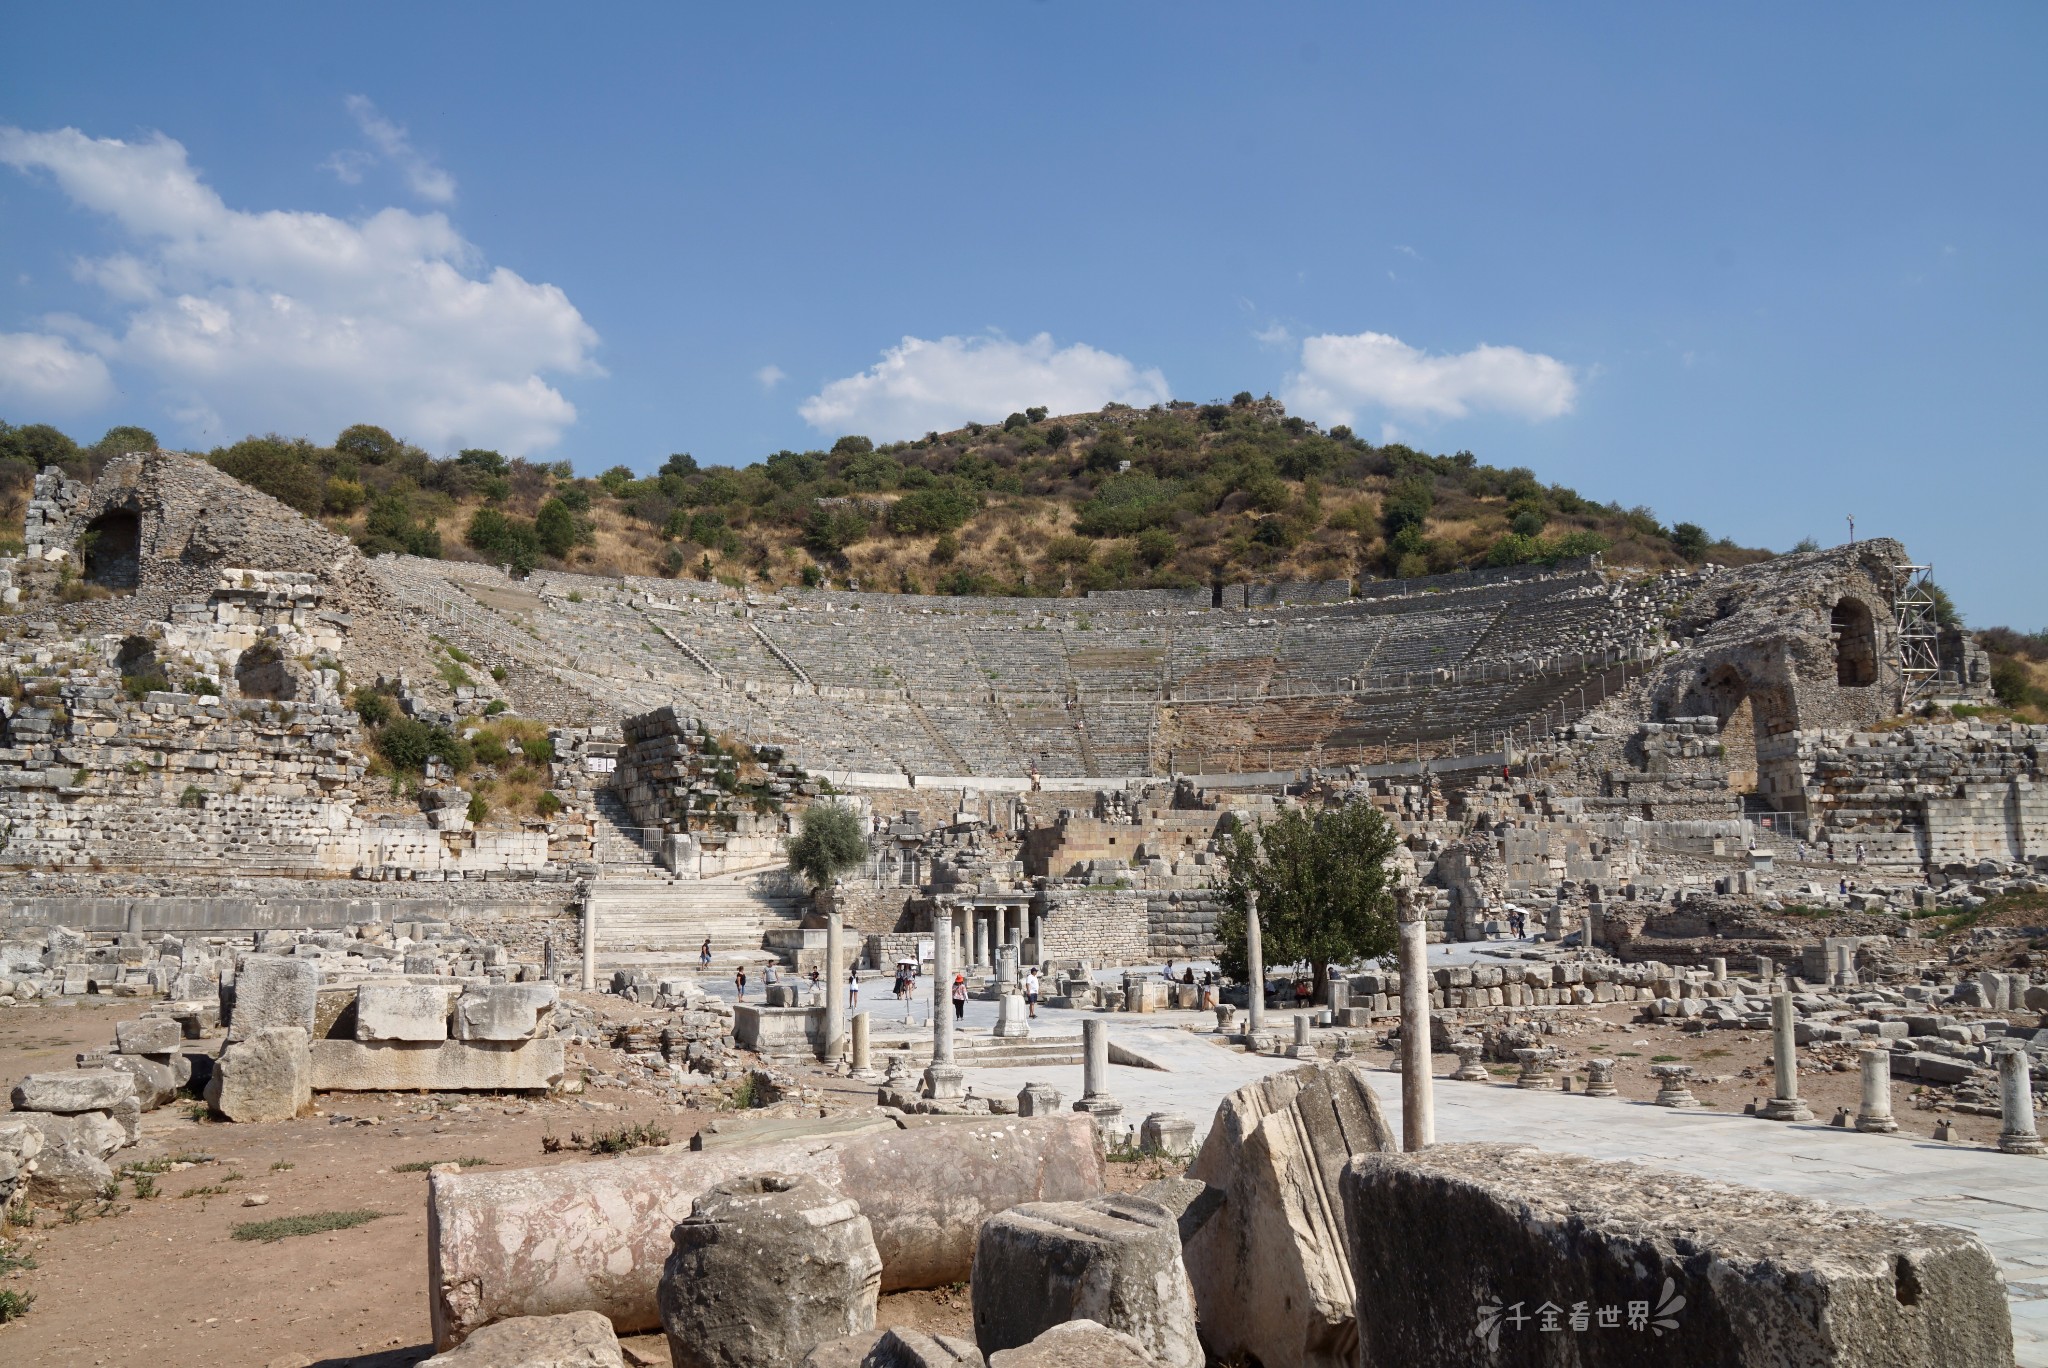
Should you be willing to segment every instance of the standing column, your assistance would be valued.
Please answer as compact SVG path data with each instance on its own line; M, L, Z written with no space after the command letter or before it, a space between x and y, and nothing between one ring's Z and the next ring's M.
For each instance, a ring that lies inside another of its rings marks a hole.
M1250 891L1247 895L1247 956L1249 983L1247 1035L1256 1040L1264 1031L1265 1003L1264 965L1261 927L1258 910L1258 894Z
M1773 999L1773 1049L1775 1084L1775 1096L1757 1113L1761 1118L1788 1121L1812 1120L1812 1113L1798 1096L1798 1075L1793 1001L1790 992L1779 992Z
M827 913L826 942L826 963L823 977L825 985L825 1022L819 1057L828 1064L838 1062L844 1055L847 1005L846 986L843 981L842 920L838 912Z
M583 992L595 991L596 962L595 949L597 921L594 889L584 903L581 985Z
M1862 1101L1855 1123L1857 1131L1876 1133L1895 1132L1898 1128L1892 1113L1889 1085L1891 1052L1883 1048L1867 1048L1860 1051L1862 1067Z
M865 1080L873 1078L870 1038L870 1013L864 1010L851 1017L850 1029L852 1077Z
M935 927L934 945L933 1014L934 1048L932 1062L925 1071L922 1092L926 1098L936 1101L959 1100L964 1090L962 1072L954 1063L954 1020L951 999L953 943L950 924L943 928Z
M1427 956L1427 923L1419 916L1400 925L1402 1037L1402 1072L1403 1150L1418 1151L1434 1142Z
M989 945L987 914L976 912L972 914L973 937L972 952L972 964L976 966L989 964L988 944Z
M2029 1072L2030 1054L2022 1047L2014 1046L1999 1050L1997 1058L2000 1079L2003 1122L1998 1140L1999 1150L2010 1154L2038 1155L2044 1153L2044 1144L2038 1132L2034 1117Z
M1092 1115L1101 1130L1112 1133L1122 1116L1122 1105L1109 1095L1107 1088L1108 1053L1107 1022L1098 1017L1091 1017L1083 1020L1084 1052L1084 1096L1073 1104L1074 1110Z

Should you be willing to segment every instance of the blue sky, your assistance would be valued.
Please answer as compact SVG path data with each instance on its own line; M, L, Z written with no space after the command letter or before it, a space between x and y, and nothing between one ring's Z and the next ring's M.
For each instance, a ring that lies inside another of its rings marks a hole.
M0 34L0 418L54 422L87 439L119 421L198 447L271 428L329 439L344 422L379 421L437 451L477 444L600 468L653 468L672 450L730 463L860 430L881 439L1024 407L1273 391L1307 416L1507 465L1756 545L1888 533L1928 560L1974 622L2043 626L2044 364L2048 10L2040 6L1244 6L1032 4L849 7L229 6L7 6Z

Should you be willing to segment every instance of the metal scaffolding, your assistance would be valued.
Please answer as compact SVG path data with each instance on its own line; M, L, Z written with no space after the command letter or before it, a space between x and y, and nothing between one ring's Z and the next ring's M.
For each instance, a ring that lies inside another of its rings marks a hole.
M1905 712L1932 699L1938 688L1940 673L1936 604L1931 591L1931 565L1899 564L1894 569L1893 603L1900 684L1900 712Z

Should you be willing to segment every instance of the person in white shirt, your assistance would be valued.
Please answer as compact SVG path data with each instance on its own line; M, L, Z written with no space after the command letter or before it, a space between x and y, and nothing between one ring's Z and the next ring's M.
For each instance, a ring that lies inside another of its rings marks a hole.
M1040 993L1040 980L1038 972L1035 967L1028 970L1024 983L1024 992L1027 1003L1028 1015L1034 1019L1036 1015L1036 1006Z

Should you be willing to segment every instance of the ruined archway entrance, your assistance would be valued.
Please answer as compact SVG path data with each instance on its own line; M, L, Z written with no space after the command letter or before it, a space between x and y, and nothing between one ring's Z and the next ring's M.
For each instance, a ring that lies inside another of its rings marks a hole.
M1877 682L1877 648L1874 616L1870 608L1858 599L1845 597L1836 604L1831 613L1831 633L1834 645L1838 685L1842 687L1869 687Z
M1736 793L1751 794L1757 790L1760 765L1757 746L1758 734L1755 703L1751 696L1747 681L1732 665L1722 665L1711 674L1705 684L1705 692L1720 726L1719 737L1729 788Z
M82 555L84 579L111 590L135 590L139 580L140 544L140 520L136 513L126 510L112 510L91 521L75 543Z

